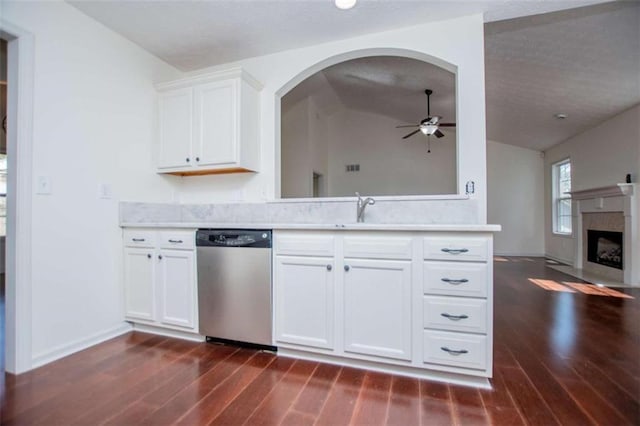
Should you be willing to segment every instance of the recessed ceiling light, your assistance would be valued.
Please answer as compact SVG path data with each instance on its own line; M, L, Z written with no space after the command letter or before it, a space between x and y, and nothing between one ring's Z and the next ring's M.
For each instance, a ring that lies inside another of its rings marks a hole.
M334 0L335 6L340 9L345 10L350 9L356 5L357 0Z
M554 116L556 119L563 120L567 118L568 116L567 114L561 113L556 113L558 114L554 114Z

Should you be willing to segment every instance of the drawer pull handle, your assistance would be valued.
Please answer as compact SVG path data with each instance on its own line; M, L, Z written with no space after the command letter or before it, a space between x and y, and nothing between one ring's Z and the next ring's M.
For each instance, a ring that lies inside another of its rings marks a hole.
M451 320L454 321L458 321L463 319L467 319L470 318L466 315L465 314L461 315L453 315L446 313L441 313L441 316Z
M441 281L453 285L458 285L469 282L468 281L468 279L458 279L442 278Z
M146 240L143 238L132 238L132 241L135 242L143 242Z
M442 248L441 251L450 254L457 255L463 253L467 253L469 250L465 248L460 249L456 249Z
M183 240L175 240L169 239L168 241L171 243L183 243Z
M441 347L441 351L442 350L450 354L450 355L457 356L463 354L467 354L468 352L468 351L464 349L458 350L453 350L446 347Z
M327 271L331 271L332 269L332 265L329 264L327 265L326 266Z
M152 255L151 254L147 254L147 258L151 259L152 257Z
M350 266L349 265L345 265L344 268L344 269L347 273L350 269Z

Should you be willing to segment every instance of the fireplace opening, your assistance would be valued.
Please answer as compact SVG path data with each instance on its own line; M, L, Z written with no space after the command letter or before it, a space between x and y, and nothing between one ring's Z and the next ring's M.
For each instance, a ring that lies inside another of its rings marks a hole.
M587 230L588 241L587 242L587 261L618 269L623 269L623 232L617 232L594 230Z

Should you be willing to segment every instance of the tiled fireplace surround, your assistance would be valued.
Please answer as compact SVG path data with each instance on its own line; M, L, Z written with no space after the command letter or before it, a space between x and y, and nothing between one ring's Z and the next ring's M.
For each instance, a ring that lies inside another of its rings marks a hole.
M620 184L613 186L572 192L573 205L574 249L574 268L629 285L640 286L640 243L638 207L638 202L635 184ZM587 260L587 229L623 232L623 270L600 265Z

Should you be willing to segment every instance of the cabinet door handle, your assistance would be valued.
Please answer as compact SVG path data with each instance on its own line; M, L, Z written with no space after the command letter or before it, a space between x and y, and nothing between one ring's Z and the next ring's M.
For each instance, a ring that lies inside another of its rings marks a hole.
M344 265L344 269L347 273L350 269L350 266L348 265Z
M197 162L201 161L200 160L199 156L198 158L197 156L195 160L197 161L195 162Z
M457 356L463 354L467 354L468 352L468 351L464 349L458 350L453 350L446 347L441 347L441 351L442 350L450 354L451 355Z
M327 265L326 266L327 271L331 271L332 269L332 265L329 264Z
M442 248L441 251L450 254L457 255L463 253L467 253L469 250L465 248L460 249L456 249Z
M183 240L175 240L169 239L168 242L173 243L183 243Z
M163 256L162 258L162 255L158 255L158 259L161 260L162 260Z
M143 238L132 238L132 241L135 242L143 242L146 240Z
M453 315L446 313L441 313L441 316L451 320L454 321L458 321L464 319L468 319L468 316L464 314L462 315Z
M187 164L188 163L190 162L190 158L188 156L186 159Z
M458 285L469 282L468 281L468 279L455 279L445 278L441 278L441 282L442 281L452 285Z
M152 258L152 255L151 254L147 254L147 258L150 259Z

